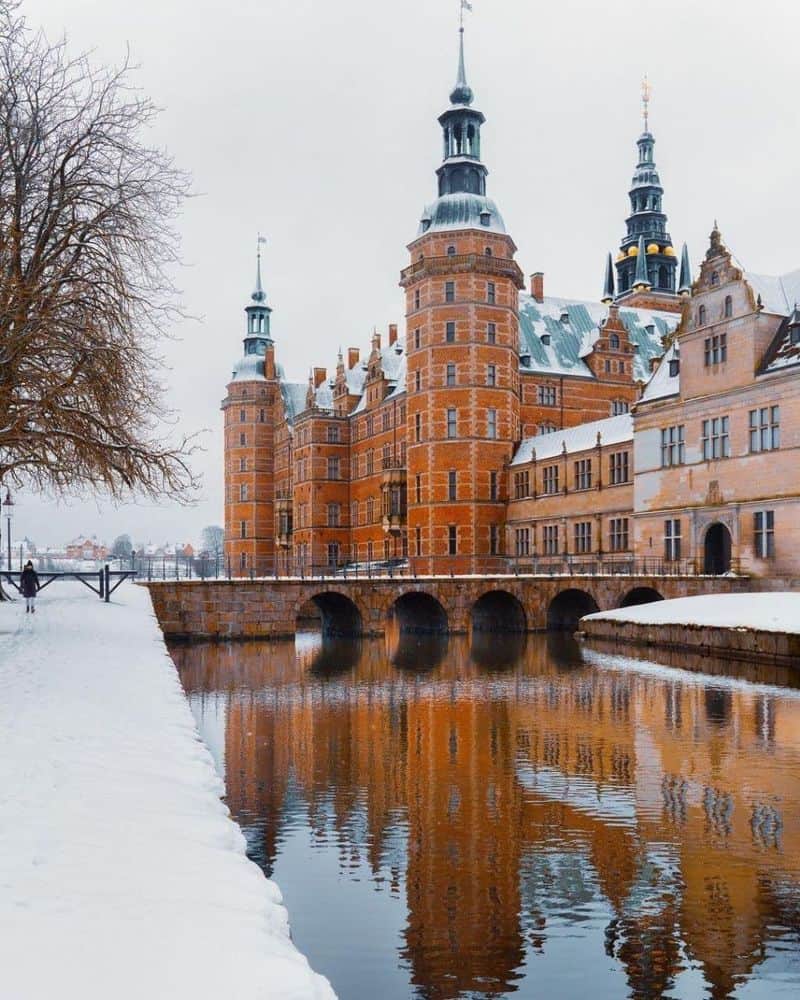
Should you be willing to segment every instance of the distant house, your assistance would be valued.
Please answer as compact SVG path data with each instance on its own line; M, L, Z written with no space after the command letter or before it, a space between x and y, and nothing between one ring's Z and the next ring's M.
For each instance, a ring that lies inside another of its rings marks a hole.
M95 535L90 538L84 536L80 536L67 544L65 552L67 559L73 559L91 561L98 561L108 558L109 554L109 548L103 543L98 541Z

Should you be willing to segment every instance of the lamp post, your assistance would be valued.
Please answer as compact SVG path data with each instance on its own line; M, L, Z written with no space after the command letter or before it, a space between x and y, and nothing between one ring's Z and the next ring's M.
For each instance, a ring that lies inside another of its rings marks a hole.
M11 529L11 525L15 503L11 496L10 489L7 489L6 497L2 504L3 511L7 521L7 568L10 573L12 566Z

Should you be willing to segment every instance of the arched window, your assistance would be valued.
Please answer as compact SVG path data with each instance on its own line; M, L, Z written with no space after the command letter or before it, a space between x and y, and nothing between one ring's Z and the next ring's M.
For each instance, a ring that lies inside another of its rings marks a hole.
M489 257L493 256L493 252L491 247L486 247L484 253L485 251L485 256Z
M733 314L732 297L729 295L725 297L724 304L724 316L729 319Z
M620 337L616 334L611 334L609 344L610 342L610 348L615 350L620 348Z
M662 289L667 289L669 286L669 275L667 267L664 265L660 265L658 273L658 287Z
M704 305L699 305L698 313L697 326L704 326L706 323L706 308Z
M447 255L450 256L454 256L456 253L456 247L453 245L449 245L447 248Z
M713 271L711 277L711 286L718 286L720 282L719 272Z

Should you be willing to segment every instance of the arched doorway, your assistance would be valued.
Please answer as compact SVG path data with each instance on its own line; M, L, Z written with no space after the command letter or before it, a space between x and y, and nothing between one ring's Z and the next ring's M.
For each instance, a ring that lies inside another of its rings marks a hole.
M437 599L427 593L414 591L404 594L394 602L390 614L397 622L401 631L422 634L442 634L448 631L447 613Z
M343 594L332 592L325 592L312 596L299 610L297 616L298 631L320 629L325 635L345 637L360 636L363 631L361 614L355 603Z
M519 600L512 594L503 590L494 590L483 594L473 606L471 614L472 631L485 632L518 633L527 631L525 610Z
M650 587L637 587L628 592L621 602L620 607L622 608L640 605L662 601L664 598L658 591Z
M721 523L717 522L709 527L706 533L704 545L704 573L708 575L721 575L729 571L731 567L731 536L727 527Z
M594 613L600 610L595 600L588 592L573 588L571 588L558 594L550 603L547 614L547 628L552 630L575 631L579 621L583 616Z

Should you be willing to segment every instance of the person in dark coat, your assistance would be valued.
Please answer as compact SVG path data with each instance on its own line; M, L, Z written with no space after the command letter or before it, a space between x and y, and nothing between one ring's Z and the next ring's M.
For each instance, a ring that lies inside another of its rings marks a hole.
M20 582L21 591L26 600L26 613L31 613L35 612L35 599L40 585L38 576L30 559L26 564L21 575Z

